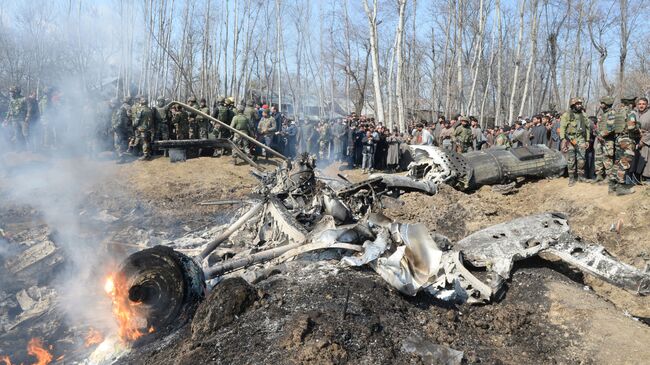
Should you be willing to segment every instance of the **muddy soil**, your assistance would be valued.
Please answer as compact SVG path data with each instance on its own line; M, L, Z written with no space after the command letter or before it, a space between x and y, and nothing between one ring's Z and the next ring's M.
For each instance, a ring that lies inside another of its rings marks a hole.
M334 261L288 263L282 271L253 286L232 279L221 283L202 304L193 322L167 340L138 347L121 364L258 364L263 363L296 364L318 363L322 364L433 363L422 352L436 343L464 352L464 363L512 364L533 363L638 364L650 357L650 328L626 314L650 318L650 302L546 260L535 259L519 263L504 300L490 305L451 308L422 295L411 299L394 291L370 270L342 268ZM109 247L119 257L145 246L168 242L191 231L226 222L235 210L230 206L197 206L203 200L244 198L256 183L247 166L232 166L229 159L198 158L174 165L160 157L152 161L116 165L109 161L94 162L105 174L83 193L83 215L103 230L98 246ZM598 242L626 262L643 269L650 251L648 216L650 207L650 190L641 187L633 196L608 197L606 186L581 184L569 189L565 179L530 182L520 186L517 193L504 196L485 187L469 195L444 186L438 195L429 197L413 193L402 196L403 205L387 208L385 214L402 222L421 222L454 240L491 225L536 212L561 211L569 214L572 230L588 241ZM38 220L39 212L15 202L0 205L0 226L10 235L17 235ZM344 171L345 176L356 182L365 176L358 171ZM0 178L0 200L9 187ZM621 226L620 232L610 231L612 224ZM408 352L413 346L423 351ZM339 172L335 165L327 172Z

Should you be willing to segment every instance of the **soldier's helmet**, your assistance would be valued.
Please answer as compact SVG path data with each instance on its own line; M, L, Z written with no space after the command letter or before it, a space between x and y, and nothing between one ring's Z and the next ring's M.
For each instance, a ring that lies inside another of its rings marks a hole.
M252 107L253 105L254 104L252 99L249 99L246 104L247 106Z
M575 105L579 103L582 104L584 102L582 98L580 97L572 97L569 102L569 105L570 107Z
M612 105L614 102L614 98L610 96L602 96L599 101L604 104L608 105Z
M14 85L10 87L9 90L10 93L20 94L21 92L21 87L17 85Z
M626 103L635 102L636 100L636 96L633 94L624 94L626 95L622 95L620 99L622 101L620 102Z
M218 96L217 102L220 104L224 103L225 99L225 97L221 96L219 98Z
M157 101L161 102L159 101L165 102L165 98L164 96L159 96L157 99Z
M148 103L148 101L146 97L141 97L139 100L139 102L143 105L147 105Z
M202 97L200 100L201 103L206 103L207 101L205 97Z
M125 103L130 103L131 101L131 97L129 96L125 96L122 98L122 102Z
M234 99L233 97L229 97L225 99L226 106L227 105L234 105Z
M459 121L464 122L462 121L466 122L469 122L469 118L465 116L460 116Z
M237 106L237 112L239 113L243 113L244 111L244 105L241 105L241 104Z
M187 101L190 102L196 102L196 97L192 96L190 97L189 97Z

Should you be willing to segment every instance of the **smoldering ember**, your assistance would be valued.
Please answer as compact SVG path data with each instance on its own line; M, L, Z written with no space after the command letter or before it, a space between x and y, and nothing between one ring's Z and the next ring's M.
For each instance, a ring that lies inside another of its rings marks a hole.
M100 364L643 364L650 358L650 223L650 134L648 49L644 19L649 5L639 0L509 1L412 0L307 2L294 0L7 1L0 11L0 281L0 365Z

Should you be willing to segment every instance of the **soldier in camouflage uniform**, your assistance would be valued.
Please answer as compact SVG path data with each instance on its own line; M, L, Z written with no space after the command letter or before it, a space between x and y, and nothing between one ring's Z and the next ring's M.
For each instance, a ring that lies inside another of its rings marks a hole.
M577 97L570 98L570 109L560 117L560 129L559 134L561 141L561 149L565 154L567 163L569 178L569 186L573 186L578 179L584 181L584 175L585 155L590 137L590 132L587 117L584 112L582 99Z
M252 99L247 101L247 105L244 110L244 115L248 118L252 125L256 125L257 124L258 114L254 107L254 104Z
M252 126L249 118L245 115L243 106L239 106L237 109L237 113L230 123L230 127L231 127L246 135L251 136L252 134ZM247 139L236 133L233 136L233 142L246 154L250 156L250 151L249 142ZM236 154L233 153L233 162L236 166L237 162Z
M633 96L627 96L621 98L622 105L614 112L614 117L611 122L614 135L615 135L613 164L609 170L610 192L620 196L630 194L634 192L630 187L626 180L627 175L635 156L636 144L640 137L640 127L632 106L637 98Z
M321 124L319 128L319 158L324 161L329 159L329 152L330 132L330 128L328 123L324 121Z
M130 135L129 129L131 128L130 115L131 106L129 105L130 99L129 97L125 97L122 101L122 105L117 109L114 112L111 119L111 123L114 139L114 147L117 159L117 163L121 163L125 162L125 154L128 146Z
M602 112L599 116L597 127L597 132L594 144L594 167L596 178L596 182L600 183L606 180L608 171L610 170L613 164L615 136L612 130L615 114L612 108L614 101L613 97L605 96L600 99L600 107ZM614 187L610 185L610 190L613 191Z
M188 139L188 132L189 128L188 117L187 113L185 113L179 105L175 105L172 109L172 117L171 121L173 129L172 134L173 139L178 140L183 140Z
M170 130L169 125L170 113L168 109L165 104L165 99L162 95L157 98L156 108L152 109L154 122L155 133L154 140L170 140Z
M19 86L12 86L9 90L10 96L11 98L6 116L3 125L10 128L10 142L16 146L25 147L26 145L26 138L29 134L29 121L31 118L28 112L27 103L25 99L21 94L21 90Z
M262 118L259 123L258 128L259 133L262 135L264 144L268 147L271 148L273 137L276 131L276 122L274 118L270 116L270 110L267 108L263 110ZM268 157L266 149L262 150L263 156Z
M196 117L199 129L199 139L208 139L210 120L200 114ZM205 98L201 98L200 103L198 109L205 114L210 115L210 109L207 105L207 102Z
M137 110L137 114L134 119L134 124L135 136L129 146L130 149L140 148L141 147L143 155L139 160L151 160L151 150L150 146L151 138L151 134L153 127L153 111L148 107L148 103L146 97L141 97Z
M461 124L454 131L454 138L456 145L456 151L460 153L464 153L470 151L468 150L473 150L473 138L471 129L469 125L469 120L466 116L461 116L460 119Z
M199 139L199 124L197 118L197 114L193 112L188 110L187 112L188 120L188 129L189 139ZM198 105L194 96L188 98L187 103L190 106L198 110Z

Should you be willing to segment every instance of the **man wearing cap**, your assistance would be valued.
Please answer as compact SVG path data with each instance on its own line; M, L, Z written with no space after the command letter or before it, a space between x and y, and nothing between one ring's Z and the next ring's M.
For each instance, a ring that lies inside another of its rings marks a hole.
M596 131L597 131L594 143L594 170L596 178L596 182L600 183L607 179L607 172L613 166L615 136L613 132L613 127L615 118L615 114L612 108L614 102L614 98L610 96L605 96L600 99L600 112L598 118ZM615 184L610 183L610 193L615 193Z
M560 129L559 134L561 141L561 149L566 155L569 178L569 186L573 186L578 179L584 180L584 170L586 149L590 138L590 133L588 121L583 109L583 100L578 97L572 97L569 103L569 110L560 116Z
M268 108L263 110L262 117L259 123L258 128L259 133L262 135L264 144L270 148L272 143L273 137L276 131L276 123L274 118L270 116L270 111ZM268 157L266 150L265 148L263 151L263 156Z

